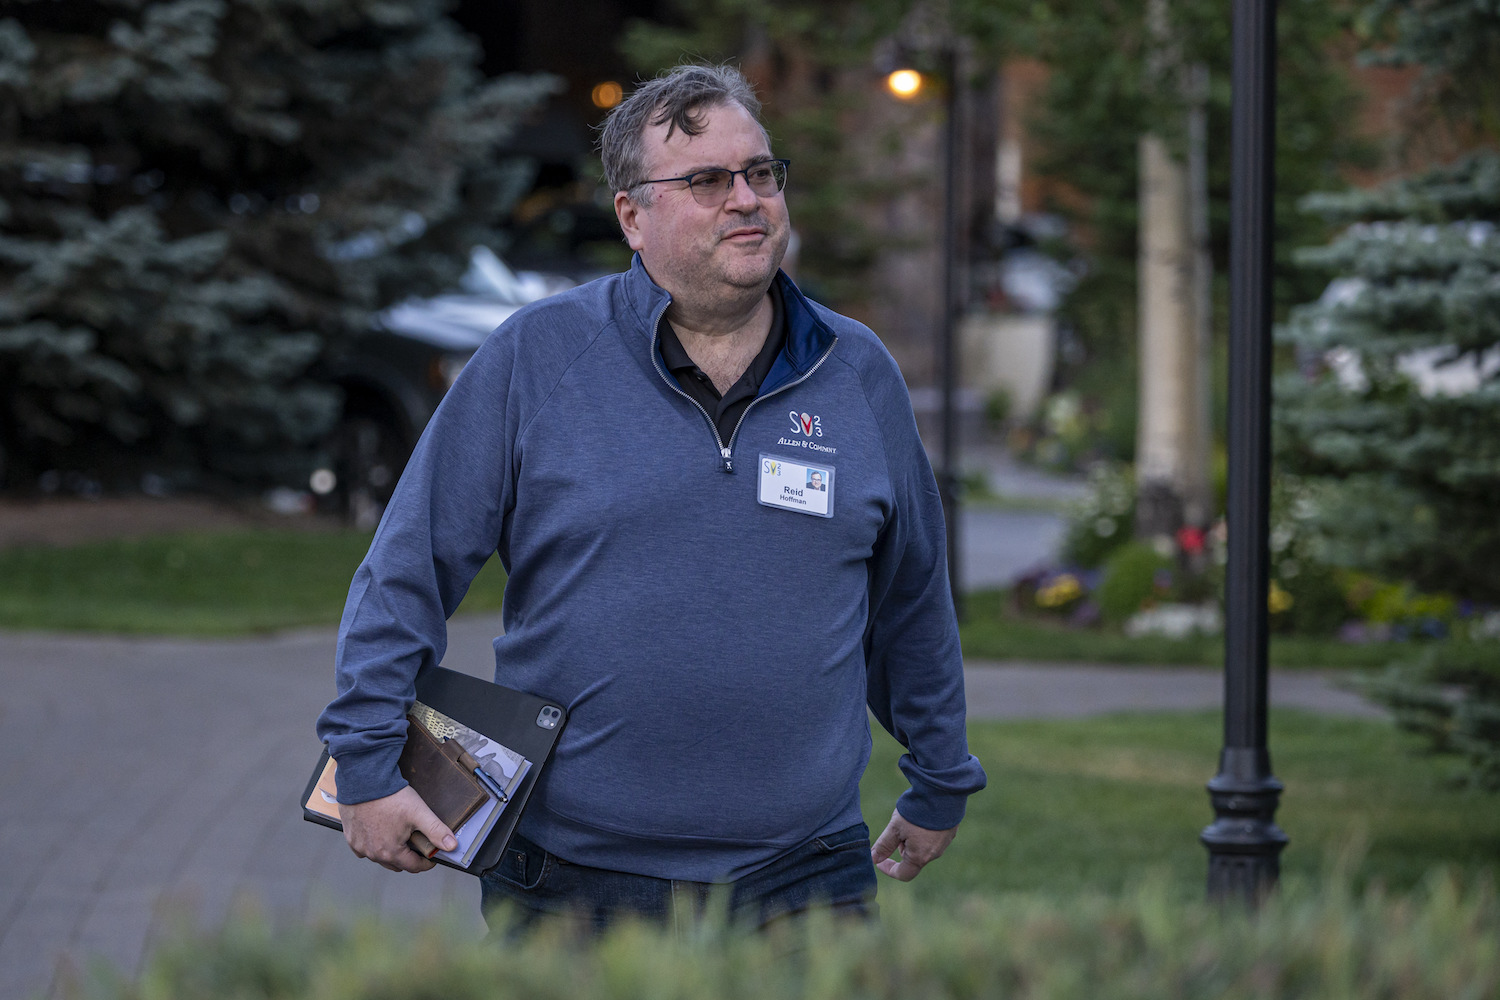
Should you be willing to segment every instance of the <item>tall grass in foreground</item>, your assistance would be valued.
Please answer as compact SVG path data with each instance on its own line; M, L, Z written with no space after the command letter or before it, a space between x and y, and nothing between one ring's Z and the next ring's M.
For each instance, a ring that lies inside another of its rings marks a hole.
M1177 901L1150 884L1119 896L1088 894L1058 898L1028 895L965 899L945 907L888 906L873 925L838 925L820 918L789 922L760 935L729 931L710 922L676 935L643 925L624 925L596 942L580 942L546 931L520 942L477 941L453 924L408 928L370 923L270 931L263 923L240 919L212 938L184 938L159 952L136 983L96 973L85 994L103 1000L170 1000L212 997L342 1000L511 1000L812 1000L944 1000L948 998L1013 998L1017 1000L1163 1000L1167 998L1384 998L1388 1000L1482 1000L1500 994L1500 908L1493 884L1468 885L1436 872L1410 895L1352 894L1337 881L1289 886L1257 913Z

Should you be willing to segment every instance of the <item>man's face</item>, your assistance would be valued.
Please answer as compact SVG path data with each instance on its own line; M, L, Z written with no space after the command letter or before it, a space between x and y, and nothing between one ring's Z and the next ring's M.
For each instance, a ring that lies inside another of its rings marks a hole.
M712 302L740 297L750 290L767 288L786 251L790 230L783 194L756 196L742 176L735 176L733 187L720 205L699 205L683 181L651 184L640 206L622 192L616 195L616 210L630 247L640 253L648 274L669 293L696 302ZM700 109L706 127L695 137L675 129L668 138L666 125L648 127L643 136L646 178L678 177L709 168L741 169L772 156L760 127L747 111L735 103Z
M821 473L813 473L811 477L811 482L814 487L820 486L822 481Z

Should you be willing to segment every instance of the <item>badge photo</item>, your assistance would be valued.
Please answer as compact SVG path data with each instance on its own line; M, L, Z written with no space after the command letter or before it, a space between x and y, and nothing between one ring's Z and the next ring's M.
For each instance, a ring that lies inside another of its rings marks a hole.
M758 500L764 505L822 517L832 517L834 484L834 467L827 465L817 465L791 461L776 455L761 453L759 457Z

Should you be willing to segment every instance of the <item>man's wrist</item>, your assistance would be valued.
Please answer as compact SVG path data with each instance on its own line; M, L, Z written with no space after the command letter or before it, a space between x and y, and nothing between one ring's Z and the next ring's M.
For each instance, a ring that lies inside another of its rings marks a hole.
M909 823L927 830L945 830L957 827L966 813L967 795L933 792L921 793L914 787L904 792L897 800L896 811Z
M357 804L389 796L407 785L397 766L402 746L380 746L370 750L334 756L337 765L335 779L339 804Z

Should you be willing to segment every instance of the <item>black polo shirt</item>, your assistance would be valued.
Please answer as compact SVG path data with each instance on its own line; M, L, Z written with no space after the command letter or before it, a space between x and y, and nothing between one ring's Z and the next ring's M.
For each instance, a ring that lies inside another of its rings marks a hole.
M738 421L759 390L786 342L785 313L781 290L773 280L770 290L773 312L770 329L763 347L740 378L721 397L711 379L691 360L664 314L659 327L660 349L663 360L682 389L701 406L714 422L723 445L727 447Z

